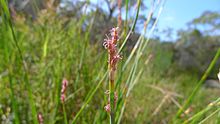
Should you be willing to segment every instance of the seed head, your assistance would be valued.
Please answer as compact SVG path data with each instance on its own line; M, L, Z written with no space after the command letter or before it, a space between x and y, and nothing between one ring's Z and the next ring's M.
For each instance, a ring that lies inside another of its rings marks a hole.
M119 28L117 27L115 28L113 28L110 30L111 38L104 39L103 47L104 45L105 49L109 50L108 51L109 57L108 61L112 70L116 70L116 65L119 59L121 59L121 56L118 54L116 46L117 46L117 42L119 37L118 34Z
M110 100L110 94L108 90L104 93L107 95L108 95L108 104L103 108L107 111L105 112L110 112L111 111ZM118 99L118 97L117 92L114 92L114 105L115 107Z
M62 83L61 96L60 98L62 103L64 103L66 96L66 91L68 83L69 82L65 79L63 79Z
M39 112L37 116L39 124L43 124L43 115L40 113Z
M104 41L103 45L108 51L108 56L109 72L109 78L111 85L109 85L113 88L111 89L114 89L114 76L116 71L116 67L119 60L122 59L120 55L117 53L119 53L116 47L117 47L117 43L119 38L118 33L119 29L117 26L116 28L112 28L110 31L110 37L111 35L110 39L107 35L107 39L104 39ZM115 90L111 91L106 92L106 93L108 96L108 104L103 108L108 112L112 111L111 110L110 99L111 101L110 97L111 93L114 93L114 99L111 99L115 102L114 103L113 107L115 107L117 102L118 97L116 92L113 91Z
M110 104L108 104L103 108L108 112L110 112L111 111Z

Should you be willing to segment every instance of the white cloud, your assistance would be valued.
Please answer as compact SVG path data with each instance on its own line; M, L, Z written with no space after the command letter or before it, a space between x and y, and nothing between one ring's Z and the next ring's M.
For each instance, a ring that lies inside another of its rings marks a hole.
M172 16L167 16L162 19L165 21L167 21L172 22L176 19Z

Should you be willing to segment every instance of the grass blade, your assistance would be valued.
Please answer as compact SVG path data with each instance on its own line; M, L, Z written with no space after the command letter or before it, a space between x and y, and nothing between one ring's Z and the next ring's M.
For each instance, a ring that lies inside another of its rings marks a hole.
M206 79L208 75L209 75L211 71L214 67L220 55L220 48L219 48L216 53L214 57L206 71L203 75L202 77L194 89L189 97L185 102L182 108L180 109L179 110L177 114L176 113L176 118L175 120L182 114L185 109L187 109L193 100L196 94L199 90L202 84Z

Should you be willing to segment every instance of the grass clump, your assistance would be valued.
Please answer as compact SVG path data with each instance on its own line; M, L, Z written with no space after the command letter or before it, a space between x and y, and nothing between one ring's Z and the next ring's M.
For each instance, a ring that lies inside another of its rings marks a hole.
M74 18L70 19L64 16L61 16L51 10L43 10L38 13L38 17L34 20L30 20L21 15L18 15L12 19L5 0L1 0L0 45L0 89L1 93L0 98L0 114L2 123L88 123L109 123L108 114L105 110L107 102L110 106L110 111L111 119L110 123L186 123L190 122L195 123L199 122L203 123L208 119L219 112L218 105L219 100L217 98L219 90L208 90L201 87L202 82L205 80L215 64L219 55L219 50L215 58L198 84L199 75L180 70L172 63L173 51L168 49L166 45L150 38L159 18L164 6L165 1L159 2L158 7L152 6L143 31L136 41L131 51L126 50L127 41L133 34L139 15L141 0L137 0L137 8L135 17L129 31L129 26L121 29L120 33L114 33L119 30L116 28L112 29L113 39L109 39L105 42L104 46L108 48L108 54L104 49L102 45L103 41L93 41L91 34L94 24L92 20L86 20L88 15L85 15L78 20ZM156 19L153 23L152 27L147 31L152 15L156 12ZM109 97L104 93L109 86ZM214 100L215 106L209 106L207 105ZM118 63L117 63L120 58L119 53L124 58ZM63 79L68 80L68 85L63 83ZM192 108L191 112L185 113L188 108ZM108 47L114 42L114 49ZM129 2L130 1L126 0L126 11ZM115 45L118 40L120 41L117 45L117 50ZM193 86L197 88L192 92ZM110 43L109 40L116 40ZM85 28L85 22L88 24ZM183 105L184 101L188 101ZM175 113L179 110L179 113Z

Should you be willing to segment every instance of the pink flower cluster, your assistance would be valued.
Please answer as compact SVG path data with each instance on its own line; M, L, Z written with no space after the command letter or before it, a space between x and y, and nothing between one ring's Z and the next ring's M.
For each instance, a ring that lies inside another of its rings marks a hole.
M110 97L109 93L110 92L106 93L109 97L108 99L108 103L104 108L107 112L111 112L110 101ZM117 92L114 92L114 105L115 107L118 99L118 97Z
M108 56L109 72L109 77L110 83L109 81L112 91L110 91L107 93L105 94L108 94L108 104L103 108L108 112L112 111L111 110L111 106L113 106L112 110L113 109L115 108L118 97L116 92L114 92L114 77L116 70L116 66L118 62L121 57L118 52L116 46L117 48L117 43L119 38L118 31L119 33L119 29L117 26L116 28L112 28L110 31L111 38L109 38L105 39L103 45L108 51ZM115 93L113 94L112 94L114 98L113 100L112 98L112 101L110 101L110 97L111 93ZM114 100L114 104L113 105L109 104Z
M43 124L43 115L40 113L39 112L37 116L39 124Z
M108 63L109 61L110 66L113 71L116 70L116 65L119 59L121 59L121 57L117 52L116 46L118 39L118 32L119 28L117 26L116 28L112 28L110 31L111 36L110 40L107 36L107 39L104 39L103 47L104 45L105 49L109 50L108 51L109 55Z
M66 94L66 90L68 83L69 82L65 79L63 79L62 83L61 96L61 102L64 103L65 102Z

